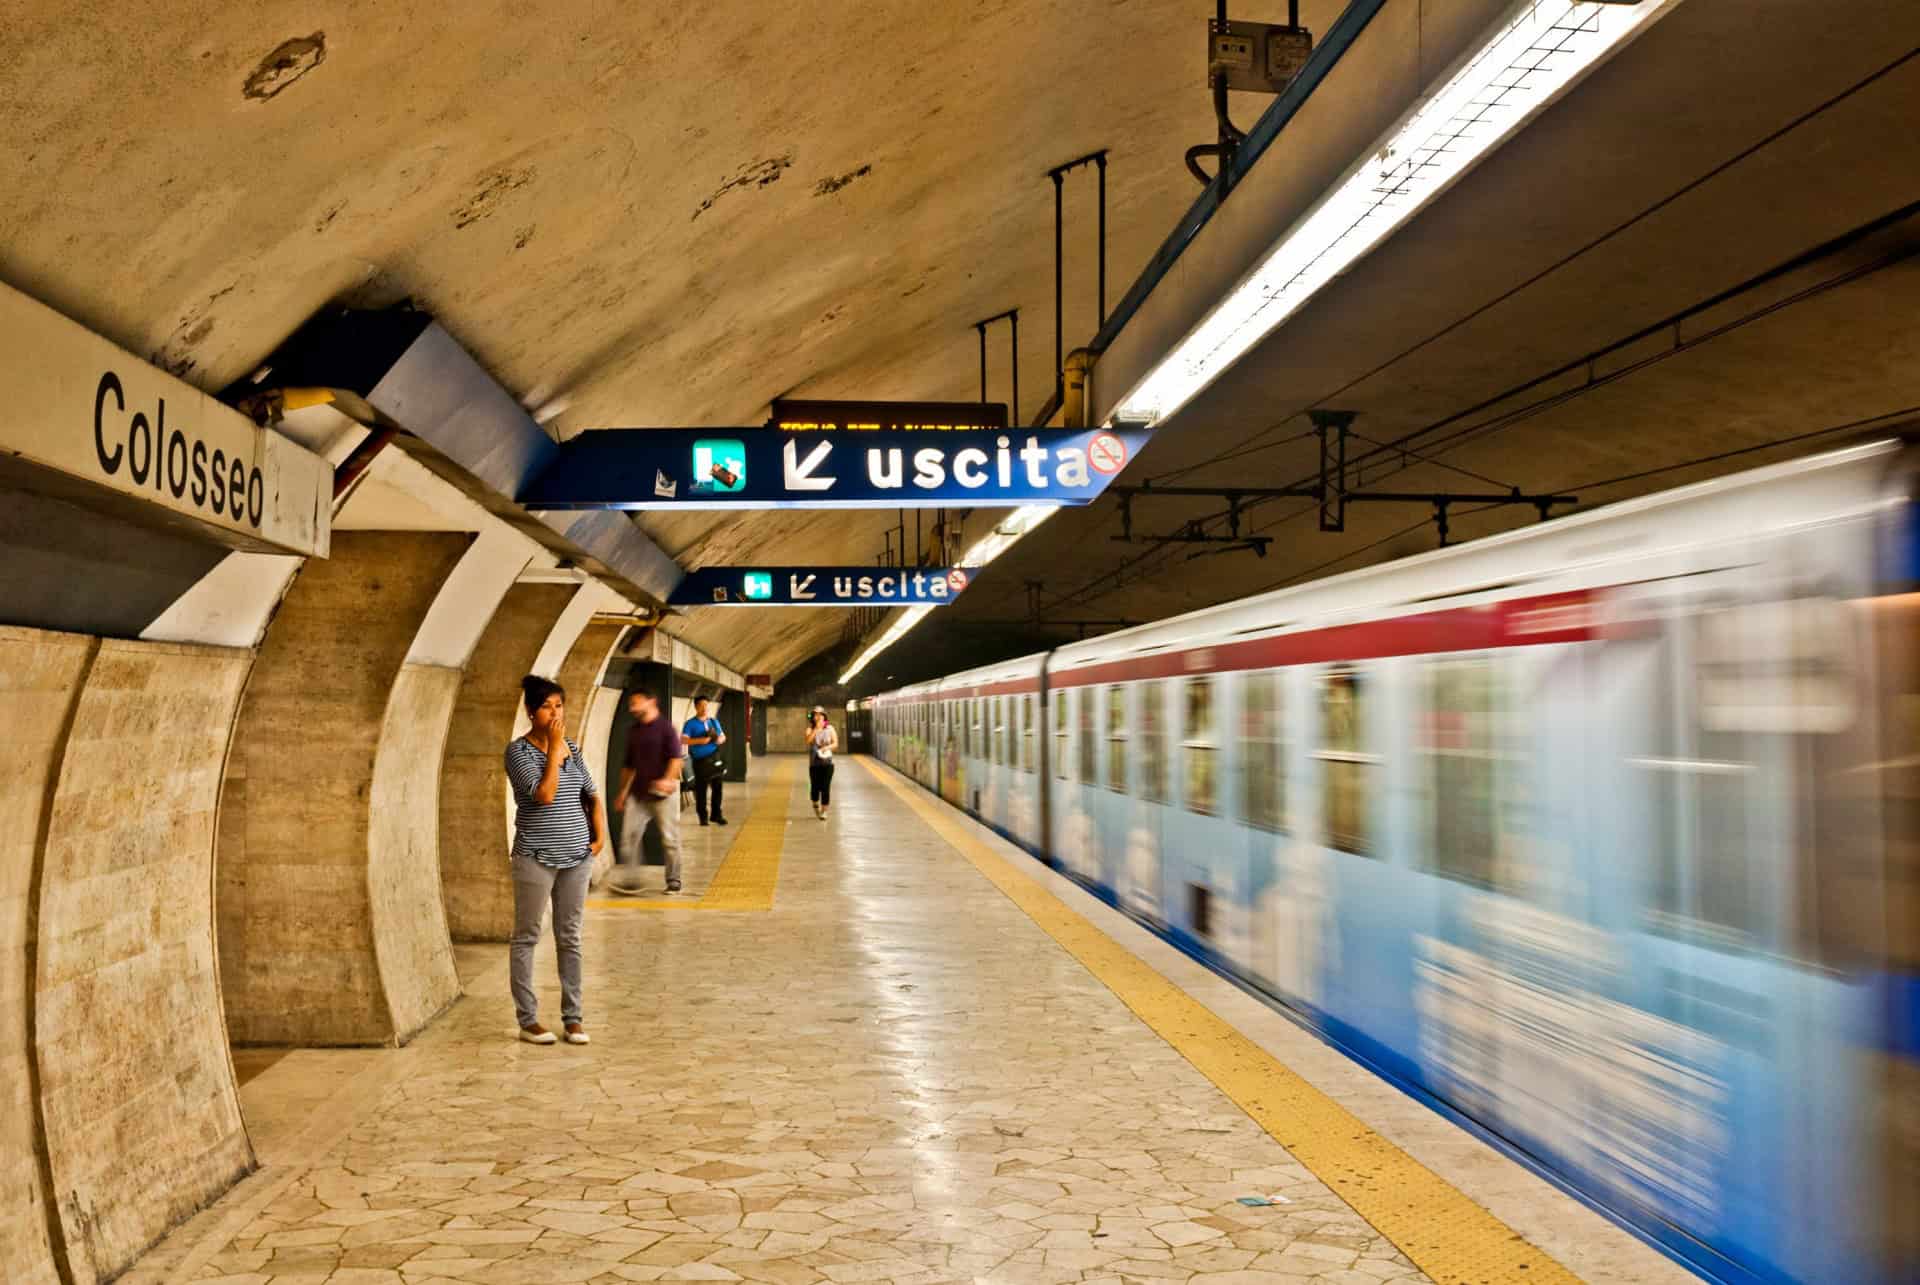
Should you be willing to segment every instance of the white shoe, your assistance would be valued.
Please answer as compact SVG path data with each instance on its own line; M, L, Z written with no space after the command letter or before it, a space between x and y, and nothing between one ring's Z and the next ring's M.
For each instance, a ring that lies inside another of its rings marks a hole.
M519 1033L519 1039L530 1044L543 1045L552 1045L557 1043L557 1038L552 1031L537 1024L533 1026L520 1028Z
M569 1044L580 1045L590 1044L590 1038L578 1022L565 1024L565 1039Z

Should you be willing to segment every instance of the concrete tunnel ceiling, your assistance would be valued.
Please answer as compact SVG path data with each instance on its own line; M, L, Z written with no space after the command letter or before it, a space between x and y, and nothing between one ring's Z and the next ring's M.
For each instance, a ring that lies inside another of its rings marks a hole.
M1022 307L1021 403L1029 416L1051 390L1052 197L1046 167L1101 146L1108 148L1112 297L1199 191L1180 155L1213 131L1204 81L1204 5L1192 1L842 5L837 12L739 1L650 7L614 22L605 10L486 3L376 11L344 4L98 6L79 24L69 6L33 2L10 18L10 58L0 61L0 124L12 144L0 167L0 276L113 339L212 390L246 373L287 334L331 300L378 308L407 298L434 315L559 436L615 425L758 423L775 395L971 400L978 392L977 318ZM891 514L795 513L644 515L638 521L683 566L743 561L872 562ZM734 669L779 674L839 639L843 613L697 612L675 628ZM1096 322L1092 254L1071 264L1069 333L1089 333ZM1092 183L1071 190L1068 213L1091 238ZM1008 396L1004 335L992 350L993 395ZM1338 6L1309 2L1306 20L1324 26Z
M0 163L0 277L207 389L224 386L330 301L378 308L406 299L431 312L560 437L613 425L755 423L776 395L965 399L978 395L976 318L1022 308L1021 410L1031 416L1051 387L1052 163L1109 147L1109 300L1115 300L1199 190L1179 158L1214 130L1203 81L1204 2L865 4L830 15L742 2L655 9L626 21L493 3L379 14L342 4L167 3L72 12L38 0L14 15L0 81L0 124L15 144ZM1920 39L1912 5L1875 0L1839 7L1780 0L1763 24L1724 0L1688 0L1197 401L1140 461L1152 476L1199 465L1335 394L1381 439L1434 423L1917 198L1915 63L1887 69ZM1920 402L1910 328L1916 276L1905 262L1881 268L1446 456L1516 486L1549 487L1670 463ZM1418 512L1361 512L1343 538L1287 526L1269 558L1163 556L1105 591L1097 578L1131 556L1107 503L1060 515L981 578L942 628L1022 614L1026 579L1045 579L1058 616L1151 618L1273 585L1343 554L1360 561L1431 546L1430 529L1375 544ZM640 525L681 563L870 561L891 513L641 514ZM675 628L733 669L780 675L839 640L844 616L827 610L693 611ZM1068 182L1067 346L1093 332L1092 182ZM1186 481L1281 485L1308 467L1300 444L1194 472ZM1357 58L1317 93L1311 110L1336 113L1391 73ZM1802 286L1914 244L1904 224L1793 279ZM1390 3L1377 22L1411 24L1414 42L1454 40L1442 7ZM1165 530L1212 507L1165 505L1135 515L1141 530ZM1703 327L1792 292L1781 284L1709 315ZM1004 334L990 344L992 395L1007 396ZM1307 0L1302 21L1322 33L1343 5ZM1430 470L1394 479L1420 488L1465 482ZM1687 479L1684 472L1604 492L1602 500ZM1283 3L1234 6L1247 18L1283 18ZM1459 522L1465 536L1514 520L1508 515ZM1245 127L1265 101L1235 98ZM1261 164L1286 164L1288 134Z

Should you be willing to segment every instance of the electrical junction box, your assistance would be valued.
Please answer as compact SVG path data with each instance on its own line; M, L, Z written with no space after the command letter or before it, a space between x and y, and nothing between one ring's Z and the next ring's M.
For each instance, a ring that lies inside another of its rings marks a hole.
M1209 19L1209 86L1216 76L1223 76L1229 90L1280 94L1300 72L1312 50L1312 33L1303 27L1230 20L1224 27Z

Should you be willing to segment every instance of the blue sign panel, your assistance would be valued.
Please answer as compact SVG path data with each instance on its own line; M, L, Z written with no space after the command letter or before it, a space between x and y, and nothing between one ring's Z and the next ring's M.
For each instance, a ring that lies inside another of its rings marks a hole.
M1146 441L1146 429L1002 429L959 427L945 430L613 429L586 432L565 443L553 463L523 488L517 500L528 509L677 509L988 507L1032 505L1083 505L1096 499Z
M856 607L879 606L935 606L949 602L967 587L969 572L959 568L891 568L867 566L813 567L709 567L688 571L668 599L674 606L799 606Z

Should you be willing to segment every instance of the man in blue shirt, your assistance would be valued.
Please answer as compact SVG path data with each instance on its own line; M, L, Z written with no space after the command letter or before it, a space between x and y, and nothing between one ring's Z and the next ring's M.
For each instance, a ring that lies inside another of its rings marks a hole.
M682 740L691 759L694 782L694 798L700 825L716 824L726 825L722 802L724 767L719 751L726 739L718 720L710 717L708 699L701 697L696 699L694 716L687 721L682 730Z

